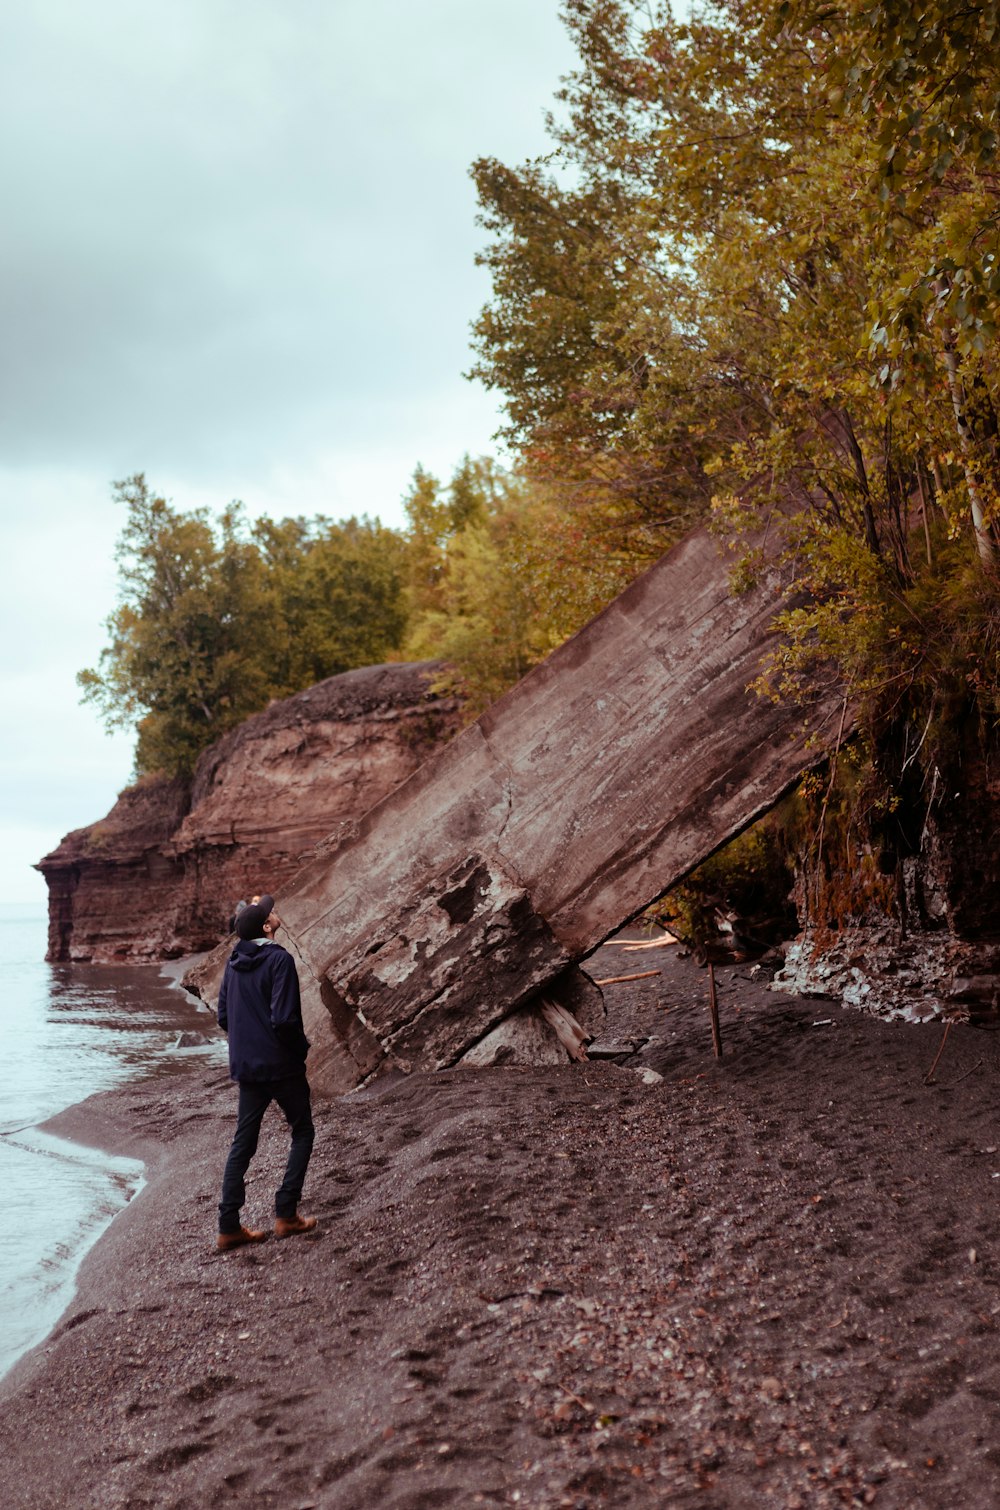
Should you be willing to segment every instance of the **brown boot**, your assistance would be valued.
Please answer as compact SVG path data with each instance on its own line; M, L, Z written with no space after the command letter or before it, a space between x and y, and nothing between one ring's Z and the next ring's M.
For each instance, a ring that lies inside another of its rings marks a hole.
M275 1236L283 1238L312 1231L317 1225L317 1217L303 1217L297 1214L289 1218L277 1217L275 1223Z
M216 1242L217 1251L224 1252L246 1244L258 1243L266 1240L268 1233L263 1230L257 1230L247 1229L241 1226L235 1233L219 1233Z

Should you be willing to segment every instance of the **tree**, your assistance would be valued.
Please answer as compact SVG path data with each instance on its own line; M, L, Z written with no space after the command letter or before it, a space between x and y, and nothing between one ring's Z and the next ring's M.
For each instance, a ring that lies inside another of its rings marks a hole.
M97 669L86 669L77 676L85 698L99 709L109 727L137 727L136 771L189 775L202 749L268 702L350 667L380 661L398 647L406 620L402 594L402 541L375 521L263 520L249 527L240 506L232 505L214 523L204 509L182 513L151 489L142 473L115 485L114 494L128 512L116 549L121 600L107 622L110 639Z
M797 38L819 33L829 38L826 95L833 109L869 132L877 150L861 214L881 254L881 274L873 299L872 347L881 362L880 381L894 391L923 389L929 399L943 380L978 551L985 565L996 556L992 525L1000 489L993 392L1000 292L1000 179L996 173L1000 104L1000 6L993 2L970 6L955 0L837 0L817 6L810 0L785 0L776 7L774 22Z
M280 696L351 668L382 663L400 648L408 617L404 595L406 546L401 534L367 518L353 518L337 523L321 517L310 522L285 520L280 527L298 538L296 547L280 549L276 540L276 527L268 519L254 529L254 539L264 547L272 585L282 609L282 633L273 672Z
M478 323L479 374L507 395L509 425L528 477L571 492L581 513L659 529L665 543L691 518L707 517L730 538L764 529L783 541L786 580L812 597L780 620L787 636L762 690L793 697L830 660L857 702L873 759L893 764L890 746L927 735L924 756L944 750L950 725L977 712L992 729L1000 706L994 520L1000 513L1000 380L995 339L1000 299L992 129L998 100L993 10L938 0L914 7L932 29L927 46L896 0L776 5L773 0L721 0L682 22L665 5L627 0L568 0L563 9L580 61L560 93L548 157L515 169L487 161L475 165L494 297Z
M479 712L620 592L634 575L643 558L637 541L628 553L610 546L602 531L606 519L560 500L557 492L515 471L506 472L490 459L464 457L446 488L419 470L409 500L413 611L404 648L407 656L442 658L451 669L439 678L439 685L461 685L470 713ZM646 559L659 554L655 543L647 542Z
M278 610L259 557L241 537L239 511L227 510L217 535L204 509L182 514L150 489L142 473L115 485L115 496L129 512L116 549L121 597L107 624L111 642L101 655L100 670L88 669L78 675L85 699L98 706L109 726L138 728L136 763L138 771L163 770L173 774L191 769L200 749L265 701L271 686L266 654L255 653L257 646L266 647L277 630Z
M863 206L880 158L866 119L830 113L828 77L841 63L842 28L774 26L774 6L755 0L728 0L688 23L677 23L667 8L603 0L571 0L565 10L582 62L561 93L566 119L552 124L557 148L547 161L516 172L486 163L475 168L487 225L496 239L484 256L494 275L494 300L478 324L482 375L508 392L511 421L530 467L549 453L563 478L582 466L598 495L626 482L634 511L667 526L735 498L795 515L796 548L811 522L818 554L840 530L869 550L896 588L912 579L908 502L916 493L958 523L952 465L964 468L964 512L980 555L987 559L997 492L993 352L963 353L961 273L950 276L945 252L967 236L981 209L980 187L949 182L923 201L922 219L907 244L874 239ZM884 300L897 299L898 324L910 318L901 292L917 285L930 258L942 270L922 361L895 375L884 354L889 337L871 318ZM570 314L552 295L562 279L576 291Z

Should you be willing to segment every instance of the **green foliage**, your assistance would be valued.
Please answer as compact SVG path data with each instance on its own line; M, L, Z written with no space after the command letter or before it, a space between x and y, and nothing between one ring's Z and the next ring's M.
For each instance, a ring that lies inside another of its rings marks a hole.
M263 518L249 524L237 504L213 521L205 510L182 512L152 490L141 474L115 486L127 517L117 548L121 600L107 622L110 639L97 667L79 672L79 685L110 726L137 728L136 771L188 775L205 746L271 701L350 668L379 663L399 654L446 661L439 683L460 689L474 715L609 601L657 550L658 542L635 531L629 549L608 549L602 512L579 514L488 458L464 457L446 487L419 467L406 502L408 529L399 533L367 519Z
M402 535L374 521L353 518L337 523L320 516L310 521L286 520L277 525L265 518L252 528L252 538L266 564L271 589L281 606L281 631L271 672L276 686L295 691L341 671L385 661L399 649L408 619L404 591L408 547Z
M763 563L762 536L789 589L773 658L758 686L765 695L808 701L812 689L836 679L850 699L865 767L839 809L843 764L824 813L859 896L833 871L817 878L813 901L823 914L843 919L885 888L877 855L910 772L945 761L956 724L979 719L984 743L995 739L1000 708L996 528L1000 521L1000 181L996 169L1000 75L1000 6L930 0L717 0L682 20L656 0L566 0L564 12L580 61L560 92L548 156L516 168L485 160L474 166L494 293L476 328L479 376L506 395L510 437L520 446L526 477L575 500L577 519L606 511L612 533L642 523L666 544L695 517L745 546L736 589L750 585Z
M747 541L741 586L759 569L762 525L790 586L785 635L761 688L781 697L806 695L812 678L840 677L874 743L902 717L932 724L969 694L987 720L997 711L995 519L1000 520L1000 379L995 338L1000 297L994 157L1000 50L994 7L839 0L826 4L723 0L679 21L666 5L628 0L568 0L564 12L581 61L562 89L550 156L515 170L488 161L475 165L495 296L478 324L479 374L503 391L529 476L571 487L588 513L613 498L625 517L662 527L664 544L684 521L708 514L721 533Z
M85 698L99 709L109 727L137 727L136 771L188 775L202 749L268 702L353 666L381 662L398 647L404 627L402 540L374 521L264 520L250 527L236 504L213 522L204 509L183 513L152 491L141 474L116 485L115 494L128 512L117 550L121 601L106 623L111 638L96 669L86 669L77 676Z
M649 914L693 949L710 954L728 934L738 952L758 953L766 946L791 936L807 917L819 942L850 924L882 923L897 901L897 862L901 852L910 853L913 841L899 797L889 794L864 746L857 741L839 750L834 758L806 774L795 791L772 811L714 854L649 909Z
M406 648L413 657L441 657L459 673L460 684L470 697L470 712L479 711L516 681L538 657L539 644L534 631L532 607L510 539L517 520L509 514L497 514L487 521L466 526L450 540L436 601L415 620Z
M620 528L615 526L615 545L609 549L607 511L579 509L559 503L553 491L519 473L507 473L490 460L464 458L447 488L418 468L407 500L411 619L404 650L408 656L441 658L450 666L437 685L461 687L471 716L486 707L622 590L641 567L658 553L659 541L633 527L625 549Z
M709 950L720 934L720 926L735 918L751 921L760 934L760 942L771 941L794 930L795 916L788 903L793 881L789 826L782 814L766 816L709 858L649 909L648 913L684 943L700 951Z
M828 71L828 97L832 104L856 113L868 122L879 148L878 172L873 184L876 200L890 215L908 209L947 178L958 160L975 169L988 169L995 161L998 142L998 73L1000 69L1000 5L994 0L969 5L963 0L842 0L817 6L810 0L784 0L775 7L774 23L807 34L819 28L837 40Z

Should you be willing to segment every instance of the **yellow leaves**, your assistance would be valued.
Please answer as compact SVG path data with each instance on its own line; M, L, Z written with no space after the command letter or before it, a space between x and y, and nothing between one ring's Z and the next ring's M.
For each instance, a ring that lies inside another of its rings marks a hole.
M938 106L937 87L985 113L979 64L963 55L958 0L921 0L915 10L893 0L845 0L825 9L822 27L806 0L790 0L777 26L773 0L724 0L689 25L676 25L663 8L575 0L574 31L587 65L568 84L552 182L534 167L492 182L494 321L482 323L489 379L508 393L514 420L552 485L576 490L578 512L604 521L610 499L652 524L709 513L713 528L737 537L766 516L788 536L783 565L797 586L817 597L810 616L789 621L787 647L770 683L786 697L824 654L874 707L883 684L910 688L929 673L896 595L908 603L928 557L948 558L947 530L968 532L970 478L977 480L986 522L1000 515L1000 447L988 440L989 412L1000 413L1000 256L995 245L997 187L975 156L993 150L980 121ZM962 381L982 405L974 467L956 445L945 354L959 361ZM897 60L879 53L885 26L896 27L905 44ZM739 567L737 586L751 582L760 564L750 552ZM918 507L930 512L926 538L909 538ZM933 71L945 54L959 65L938 80ZM933 577L932 597L945 595L944 578Z
M663 534L647 535L609 491L602 497L592 489L586 509L574 497L519 476L493 473L495 486L481 510L452 530L442 544L441 572L423 606L414 613L404 651L410 656L443 658L452 664L468 694L470 711L479 711L609 602L664 546Z

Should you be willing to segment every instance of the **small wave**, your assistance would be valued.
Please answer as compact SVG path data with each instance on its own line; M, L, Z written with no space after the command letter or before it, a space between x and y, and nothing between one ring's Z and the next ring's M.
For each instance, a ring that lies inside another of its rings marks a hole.
M0 1243L0 1376L50 1331L73 1297L78 1269L88 1251L145 1182L142 1162L110 1155L62 1140L31 1126L5 1138L0 1149L0 1176L22 1189L32 1188L46 1192L46 1224L25 1223L4 1232Z

